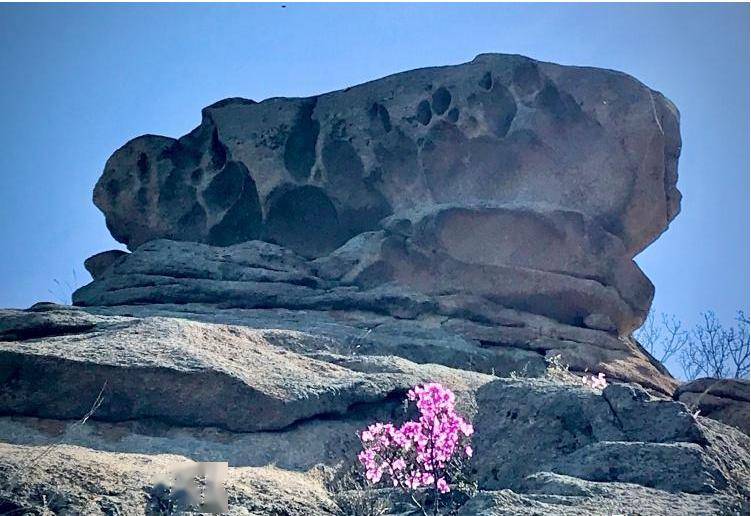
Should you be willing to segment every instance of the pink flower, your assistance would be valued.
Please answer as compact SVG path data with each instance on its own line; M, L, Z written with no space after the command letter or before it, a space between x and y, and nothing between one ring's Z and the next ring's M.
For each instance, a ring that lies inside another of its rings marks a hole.
M374 485L385 480L395 487L401 487L414 490L435 485L440 493L449 493L450 476L456 460L465 462L473 453L469 438L474 432L474 427L455 411L455 394L436 382L416 386L409 390L406 398L416 404L419 414L417 420L404 422L399 428L391 423L374 423L359 435L364 450L357 455L365 470L367 480Z
M368 469L366 473L366 478L372 483L378 483L381 479L383 471L379 468L375 468L377 469Z
M593 378L593 384L595 384L596 388L603 389L607 386L607 382L603 373L599 373L597 378Z
M604 373L600 373L596 376L593 375L588 377L586 375L582 377L582 381L583 385L595 390L604 390L607 386L607 381L605 377Z
M371 450L363 450L358 456L359 459L362 464L367 466L370 463L374 460L375 455L373 451Z

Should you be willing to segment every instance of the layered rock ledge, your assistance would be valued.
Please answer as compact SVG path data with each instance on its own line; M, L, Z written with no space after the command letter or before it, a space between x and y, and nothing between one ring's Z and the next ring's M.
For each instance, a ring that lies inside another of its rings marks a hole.
M45 506L57 514L146 513L160 500L153 490L155 478L192 461L228 461L229 514L327 514L345 514L346 500L354 495L337 482L353 465L359 446L356 432L377 419L400 421L406 417L401 401L408 387L426 381L440 381L457 393L459 409L476 427L474 468L481 492L463 508L462 514L588 514L599 504L620 512L732 514L748 510L748 437L735 429L692 412L682 403L651 395L636 384L612 384L600 393L576 383L541 378L505 378L433 364L421 364L395 357L342 352L336 333L327 339L302 331L195 322L173 317L93 315L80 309L42 304L31 310L0 312L0 373L4 387L0 399L0 500L6 510L28 510ZM90 412L99 391L103 402Z
M662 393L672 394L676 382L648 357L631 338L606 331L562 323L556 319L506 307L495 295L504 284L520 298L541 299L535 292L535 279L494 282L490 271L466 271L462 262L454 262L444 272L431 267L429 278L405 264L399 280L381 283L380 272L402 256L393 257L381 234L368 232L323 259L307 260L280 246L258 241L217 248L203 244L160 240L145 243L134 252L120 257L97 276L97 280L75 292L74 301L93 313L132 315L162 315L267 328L292 329L314 334L319 339L341 338L340 344L370 354L399 356L418 362L427 362L500 375L515 373L536 377L544 372L547 358L560 354L573 371L605 372L609 377L636 382ZM565 300L570 293L563 289L559 302L552 299L544 301L561 315L576 302L567 307ZM411 278L429 288L437 277L447 284L455 281L456 289L435 285L433 289L411 286ZM358 250L365 248L373 252L364 256ZM352 255L350 245L359 252Z
M749 435L749 381L740 379L701 378L681 385L674 392L674 399L685 403L690 409L734 427Z
M133 252L107 251L86 260L95 282L74 293L75 305L108 308L109 313L134 313L147 304L151 312L207 315L219 309L254 310L253 315L275 320L274 309L301 312L294 317L325 321L336 311L347 332L374 334L386 326L398 335L418 335L443 351L436 358L416 357L410 337L403 347L378 343L379 352L488 372L540 374L546 357L560 353L573 370L599 372L671 395L676 382L629 336L649 311L654 288L632 259L662 233L679 211L677 164L681 146L677 110L666 98L625 74L601 69L562 66L511 55L484 54L465 64L405 72L339 91L308 98L274 98L259 102L238 98L226 99L203 110L200 127L178 139L148 135L133 139L112 155L94 191L94 198L114 236ZM270 322L287 329L288 321Z

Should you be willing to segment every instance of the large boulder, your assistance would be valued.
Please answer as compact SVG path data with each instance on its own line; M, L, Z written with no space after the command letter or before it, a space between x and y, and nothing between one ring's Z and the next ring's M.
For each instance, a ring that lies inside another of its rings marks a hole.
M276 244L308 259L325 258L346 244L359 262L378 262L367 270L370 285L394 281L431 294L438 290L476 291L510 307L626 335L642 323L651 302L654 288L631 259L661 234L679 211L680 194L676 188L680 140L677 110L667 99L627 75L607 70L561 66L517 56L487 54L461 65L410 71L351 88L310 98L273 98L259 103L234 97L204 108L201 126L179 139L148 135L134 139L113 154L95 188L94 199L114 237L133 250L152 240L166 239L226 246L258 239ZM111 253L88 260L97 280L119 256ZM386 231L380 247L366 234Z
M142 136L126 144L109 159L93 196L114 236L132 249L149 240L166 238L226 245L259 238L281 244L307 256L325 255L360 232L376 228L381 217L434 203L471 204L480 201L543 203L585 214L621 240L630 258L654 240L679 210L676 169L680 146L677 110L667 99L629 76L609 70L563 66L512 55L483 54L470 63L405 72L339 91L308 98L272 98L259 103L233 97L203 109L201 125L185 137Z

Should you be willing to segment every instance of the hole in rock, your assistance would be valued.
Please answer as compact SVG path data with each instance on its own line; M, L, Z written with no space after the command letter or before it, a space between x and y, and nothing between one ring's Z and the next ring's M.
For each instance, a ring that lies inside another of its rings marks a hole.
M491 73L488 71L483 75L482 79L478 82L479 86L486 90L490 90L492 87L493 82L492 79Z
M315 148L319 132L319 122L311 118L318 99L314 98L302 104L298 112L297 119L286 140L284 152L284 161L285 167L294 178L300 180L307 178L315 162L316 154Z
M432 114L429 102L427 100L423 100L418 104L416 112L416 120L423 125L427 125L430 121L432 117Z
M230 192L237 199L227 211L221 221L212 227L208 236L208 243L212 245L226 246L259 238L261 229L262 215L258 193L255 183L246 167L242 163L232 161L227 163L221 174L230 170L229 175L234 176L241 176L242 182L230 181L233 185L238 184L239 192ZM214 194L224 191L227 184L223 184L221 189L218 185Z
M318 257L335 249L347 240L340 224L337 212L332 202L322 189L308 184L272 196L265 226L265 240L285 246L305 257Z
M451 103L452 97L450 92L444 87L440 87L433 93L432 98L432 103L433 111L438 115L443 114L449 107Z

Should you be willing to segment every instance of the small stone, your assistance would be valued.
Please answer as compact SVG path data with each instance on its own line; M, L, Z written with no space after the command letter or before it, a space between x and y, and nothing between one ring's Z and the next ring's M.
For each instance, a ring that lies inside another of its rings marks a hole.
M584 319L584 323L587 327L591 328L605 331L610 332L617 330L617 326L616 326L608 315L600 313L594 313L589 315Z

